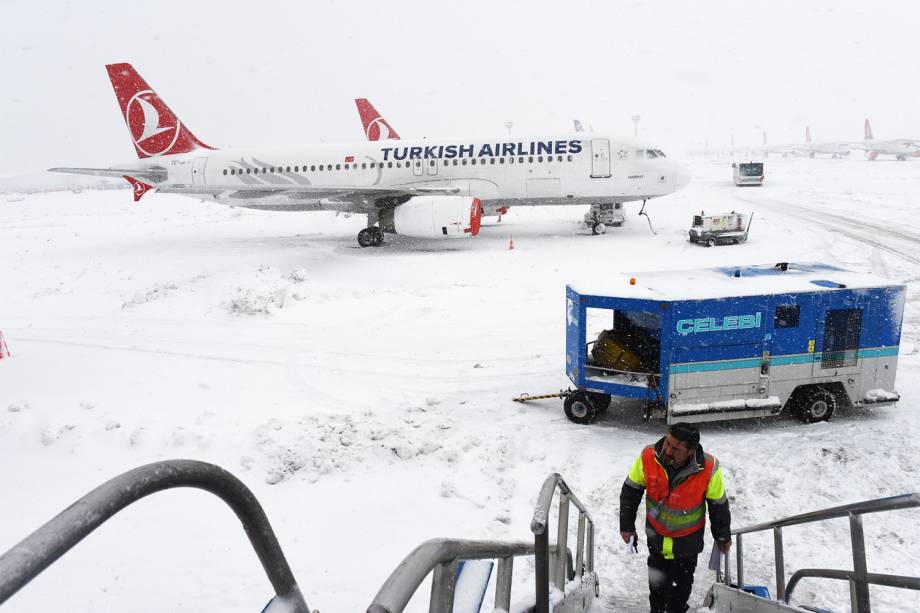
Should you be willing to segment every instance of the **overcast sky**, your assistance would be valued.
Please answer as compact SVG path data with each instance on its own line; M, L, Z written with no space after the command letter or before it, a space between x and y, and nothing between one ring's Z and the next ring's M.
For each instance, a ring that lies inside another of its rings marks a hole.
M403 137L506 135L505 121L514 121L516 135L570 130L572 118L618 134L632 134L631 114L640 114L639 135L669 149L727 143L732 132L737 143L759 143L764 128L771 143L800 142L808 123L816 140L859 140L864 117L871 117L876 137L920 137L917 94L920 62L920 2L820 1L589 2L409 1L214 2L161 0L154 2L44 2L33 0L3 0L0 27L0 171L30 170L58 165L108 165L135 157L103 64L130 61L201 140L215 147L288 145L363 139L352 99L368 96Z

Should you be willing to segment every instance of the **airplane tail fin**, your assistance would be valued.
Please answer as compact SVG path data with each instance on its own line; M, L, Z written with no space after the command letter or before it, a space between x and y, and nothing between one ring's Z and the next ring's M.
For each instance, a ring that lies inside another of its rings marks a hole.
M196 138L156 93L128 62L106 65L110 80L139 158L185 153L201 148L214 149Z
M872 140L874 139L869 119L867 118L864 123L864 140Z
M805 126L805 142L807 143L811 143L812 139L809 126Z
M354 99L361 119L366 136L369 141L374 141L391 139L396 140L400 139L398 134L373 106L368 99L364 98Z

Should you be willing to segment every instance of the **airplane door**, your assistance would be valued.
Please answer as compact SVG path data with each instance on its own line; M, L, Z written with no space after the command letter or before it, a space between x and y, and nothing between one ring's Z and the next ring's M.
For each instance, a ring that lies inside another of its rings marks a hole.
M432 160L427 160L427 174L430 176L436 176L438 173L438 160L434 159L430 159Z
M204 157L194 159L192 167L192 185L206 185L205 172L205 168L208 158Z
M607 178L611 176L610 155L610 147L609 140L605 139L593 139L591 142L592 156L592 165L591 178Z
M421 176L424 174L424 170L421 159L416 159L412 161L413 174L416 176Z

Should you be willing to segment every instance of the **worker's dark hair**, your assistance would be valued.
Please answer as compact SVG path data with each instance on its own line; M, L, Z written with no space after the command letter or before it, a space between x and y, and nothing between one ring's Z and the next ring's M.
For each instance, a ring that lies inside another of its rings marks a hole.
M698 429L694 424L682 422L669 425L668 433L677 440L683 443L690 449L696 448L700 440L700 434Z

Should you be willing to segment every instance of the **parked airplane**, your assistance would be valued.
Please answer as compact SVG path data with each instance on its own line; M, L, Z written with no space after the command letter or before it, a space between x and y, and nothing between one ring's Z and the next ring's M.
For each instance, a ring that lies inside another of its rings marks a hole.
M361 247L382 245L384 232L423 238L477 236L484 207L493 211L508 205L586 204L596 205L646 199L670 194L690 183L688 170L651 145L594 134L588 141L573 133L526 138L485 140L435 139L417 141L323 144L287 149L214 149L195 137L129 63L106 65L139 160L107 168L54 168L50 171L125 178L133 185L135 202L150 190L211 199L228 205L271 210L334 210L366 213L368 226L357 235Z
M920 139L875 140L868 117L864 123L864 140L861 147L866 151L866 155L870 160L874 160L880 155L893 155L898 160L904 161L909 157L920 157Z
M801 145L794 145L796 151L811 158L815 158L817 154L826 154L831 156L836 159L840 157L849 155L853 143L839 142L813 142L811 137L810 126L805 126L805 143Z

